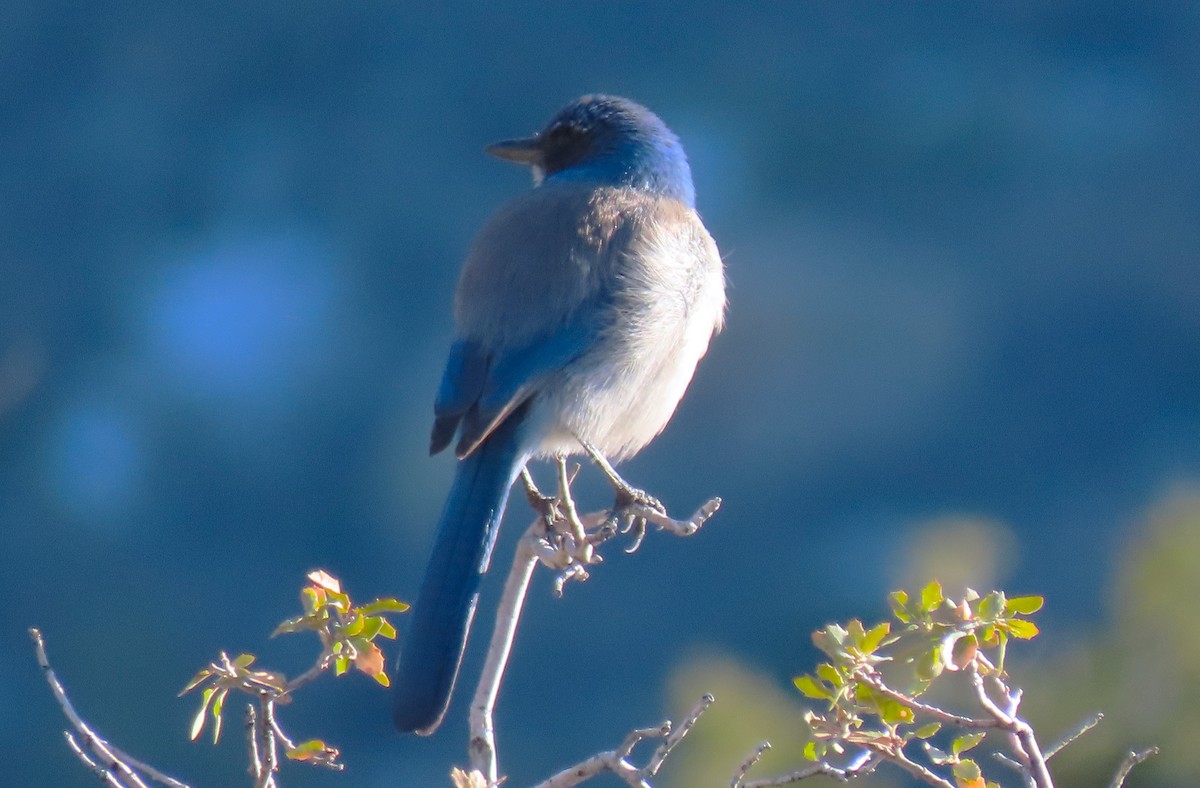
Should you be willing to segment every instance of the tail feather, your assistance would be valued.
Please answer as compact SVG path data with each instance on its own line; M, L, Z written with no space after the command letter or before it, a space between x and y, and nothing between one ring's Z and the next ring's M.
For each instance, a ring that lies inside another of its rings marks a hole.
M400 731L428 735L438 727L447 709L459 669L478 597L481 576L486 570L510 488L528 457L518 437L522 413L514 413L471 454L460 461L440 520L436 540L417 599L396 676L394 722Z

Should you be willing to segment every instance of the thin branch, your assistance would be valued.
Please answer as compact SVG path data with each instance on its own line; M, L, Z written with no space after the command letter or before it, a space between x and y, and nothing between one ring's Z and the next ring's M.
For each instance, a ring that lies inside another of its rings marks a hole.
M262 751L259 733L258 717L253 704L248 704L245 724L251 763L249 770L256 786L260 785L264 769Z
M129 755L95 733L76 711L56 675L49 661L41 631L32 627L28 632L34 644L36 659L58 704L76 732L82 737L82 744L67 733L68 745L89 769L116 776L116 785L148 788L141 775L155 782L174 788L189 788L187 784L167 775ZM106 776L106 780L113 784L113 779ZM81 757L90 752L90 757Z
M864 671L858 672L858 677L873 690L894 700L901 704L930 717L935 721L967 729L992 729L1004 727L998 719L974 718L952 713L935 706L927 704L886 685L877 673Z
M676 731L669 719L657 727L633 730L617 748L597 754L556 774L538 785L534 788L569 788L604 772L610 772L636 788L652 788L648 778L655 776L672 749L686 736L698 718L713 702L712 695L705 695ZM643 768L636 767L628 760L637 745L650 738L664 738L663 742Z
M504 587L486 659L469 715L471 739L469 748L471 767L485 776L489 785L495 785L499 780L493 713L532 574L538 562L538 534L541 530L541 520L535 522L520 539L514 560Z
M1015 710L1020 700L1019 692L1007 693L1009 707L1007 711L1000 708L988 695L983 682L983 678L973 664L967 668L968 676L975 691L976 698L985 711L999 723L1001 728L1013 735L1019 745L1017 749L1018 755L1024 758L1030 775L1037 788L1053 788L1053 782L1032 728L1028 723L1016 716Z
M799 770L777 777L758 779L747 782L742 779L747 771L759 760L764 752L771 746L765 742L741 765L730 788L775 788L818 776L824 775L840 782L846 782L857 777L872 773L884 759L882 755L864 750L845 767L836 767L826 762L817 763Z
M758 744L754 750L742 761L738 768L734 773L730 784L730 788L742 788L746 774L759 762L766 752L770 750L772 746L769 741L764 740Z
M1151 747L1141 751L1132 751L1128 753L1121 763L1108 788L1122 788L1127 777L1133 768L1151 757L1159 754L1159 747Z
M644 769L649 776L656 776L662 765L675 747L686 737L702 714L716 701L712 694L706 693L683 722L674 728L666 739L657 749Z
M1104 716L1103 712L1098 712L1092 717L1083 723L1080 727L1060 741L1048 748L1045 754L1045 759L1048 761L1052 758L1064 748L1079 739L1080 737L1094 728L1103 720Z
M909 759L902 750L898 750L887 755L887 760L908 772L914 777L938 788L955 788L954 784L935 774L924 766Z
M79 743L70 731L63 731L69 749L101 780L115 788L125 788L125 784L113 772L98 764Z

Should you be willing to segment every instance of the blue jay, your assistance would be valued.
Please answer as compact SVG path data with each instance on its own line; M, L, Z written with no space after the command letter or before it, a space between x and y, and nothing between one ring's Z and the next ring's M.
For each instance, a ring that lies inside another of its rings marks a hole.
M616 461L631 456L656 436L669 421L713 335L722 328L725 308L724 268L716 246L694 209L694 189L686 156L678 138L653 112L625 98L597 95L584 97L561 109L538 135L489 145L489 154L531 167L535 188L501 206L479 233L463 266L453 307L457 331L436 398L430 451L437 454L456 438L457 470L441 518L398 669L394 722L401 731L430 734L438 727L448 707L478 596L512 483L532 458L557 458L588 451Z

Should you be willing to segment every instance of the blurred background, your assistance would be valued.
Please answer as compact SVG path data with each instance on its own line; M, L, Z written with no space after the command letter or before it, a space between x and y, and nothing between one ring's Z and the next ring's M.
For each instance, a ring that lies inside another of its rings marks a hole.
M1100 784L1128 748L1160 743L1165 754L1135 772L1130 785L1197 785L1200 728L1200 324L1200 10L1186 2L689 4L479 4L258 2L70 3L48 0L0 7L0 530L9 600L0 614L0 730L6 774L26 785L92 785L61 741L63 721L36 668L25 628L38 625L80 712L124 749L200 786L247 784L238 707L219 747L185 741L198 698L174 695L220 649L255 652L263 663L296 674L315 655L315 639L266 640L276 623L296 613L304 571L320 566L340 576L355 599L415 595L453 460L425 456L432 400L452 330L449 308L459 265L474 232L499 203L529 187L527 171L483 155L485 143L536 131L562 104L588 91L624 94L651 106L682 138L693 165L700 211L726 257L731 286L728 328L714 343L670 428L623 471L683 515L713 494L727 501L719 516L691 540L654 535L631 557L614 548L590 580L553 599L548 576L537 577L497 714L502 767L520 787L622 739L628 729L683 715L705 690L719 703L666 770L669 786L726 785L734 766L763 737L778 744L762 771L787 769L805 735L791 678L817 661L808 633L832 619L885 617L887 590L927 582L1046 596L1041 636L1012 656L1029 714L1048 740L1102 708L1109 720L1062 758L1064 785ZM284 785L439 785L466 754L466 707L513 540L531 516L518 502L501 536L460 690L448 721L431 740L393 735L387 695L361 674L310 686L283 716L294 737L321 737L344 749L345 775L289 767ZM595 509L611 500L586 468L581 503Z

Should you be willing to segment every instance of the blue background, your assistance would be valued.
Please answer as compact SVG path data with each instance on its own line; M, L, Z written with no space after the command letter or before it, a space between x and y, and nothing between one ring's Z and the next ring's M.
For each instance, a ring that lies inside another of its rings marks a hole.
M716 521L688 542L653 534L635 557L613 551L591 581L553 600L547 576L537 579L498 716L504 767L519 786L619 740L628 728L682 713L667 689L675 668L704 653L750 665L787 693L789 677L812 666L808 632L833 617L881 617L887 589L923 579L911 546L943 541L978 546L976 583L1048 596L1034 662L1110 625L1106 591L1155 504L1200 477L1200 20L1195 4L1125 2L1098 4L584 4L72 3L7 4L0 11L0 525L8 600L0 616L0 730L6 773L32 785L91 784L61 744L59 713L38 676L24 628L39 625L80 711L127 750L202 785L244 784L241 726L231 724L219 752L183 741L196 700L173 698L188 676L224 647L299 673L314 644L264 639L294 609L304 571L321 566L342 577L354 597L414 596L453 461L425 456L432 398L452 329L448 310L459 264L474 232L501 201L528 187L528 173L482 154L485 143L534 131L564 102L589 91L628 95L656 110L681 136L692 160L700 211L727 259L730 315L669 430L623 470L682 514L716 493L727 501ZM341 778L293 766L285 785L443 785L448 764L465 761L466 690L433 740L401 739L391 734L386 695L359 676L313 685L284 718L296 737L321 736L345 749L349 772ZM493 564L502 568L528 512L514 508ZM483 633L503 576L491 572L479 625ZM593 509L608 499L592 481L580 493ZM1088 697L1063 700L1083 716L1097 705ZM479 668L477 633L466 675Z

